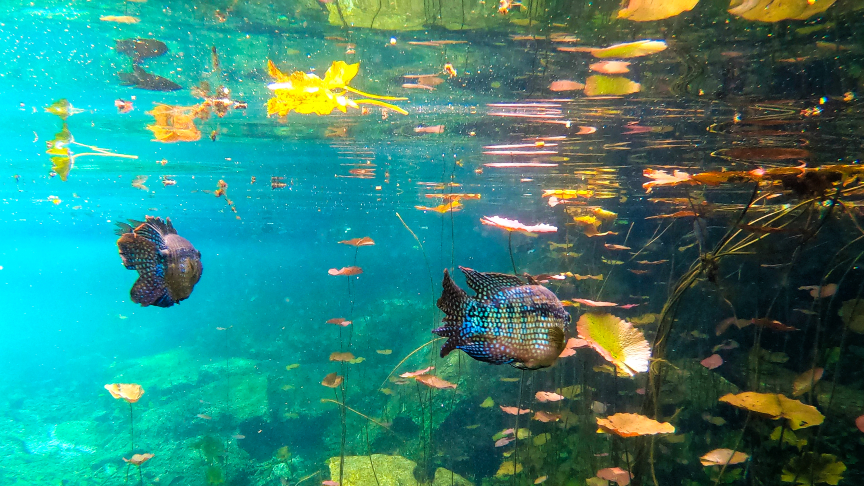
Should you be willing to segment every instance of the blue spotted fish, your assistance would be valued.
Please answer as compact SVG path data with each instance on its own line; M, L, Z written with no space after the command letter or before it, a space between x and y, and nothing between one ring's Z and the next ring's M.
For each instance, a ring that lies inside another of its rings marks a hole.
M146 222L129 220L130 224L119 222L115 231L120 236L117 243L124 266L128 269L138 271L139 277L130 291L132 301L145 306L169 307L189 297L195 285L199 280L203 271L200 254L189 241L178 235L169 218L164 222L158 217L146 216Z
M552 366L565 347L565 329L572 318L552 292L529 277L526 285L518 276L496 273L484 273L463 267L458 267L465 275L468 286L476 293L476 297L469 297L466 292L457 286L447 271L444 272L443 291L436 305L446 314L442 326L431 332L448 338L441 350L441 357L445 356L455 349L460 349L476 360L496 364L508 364L521 369L537 369Z

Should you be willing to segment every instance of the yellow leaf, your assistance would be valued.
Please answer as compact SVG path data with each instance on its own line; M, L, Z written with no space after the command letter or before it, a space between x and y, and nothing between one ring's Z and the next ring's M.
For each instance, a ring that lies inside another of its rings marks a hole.
M679 15L683 12L692 10L700 0L630 0L629 5L618 12L618 18L625 18L632 21L652 21L664 19Z

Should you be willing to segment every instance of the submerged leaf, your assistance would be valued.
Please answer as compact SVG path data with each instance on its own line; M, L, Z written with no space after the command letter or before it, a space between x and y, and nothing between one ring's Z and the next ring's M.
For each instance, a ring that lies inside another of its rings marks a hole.
M793 396L796 397L808 392L821 378L824 372L824 368L814 368L803 373L796 378L792 384Z
M718 400L741 408L766 415L772 419L785 418L789 420L789 426L793 430L819 425L824 421L824 416L813 406L804 404L797 400L790 399L781 394L749 392L744 392L736 395L732 394L725 395Z
M432 388L443 389L451 388L455 389L457 385L449 382L438 377L434 375L428 374L424 374L415 377L414 379L419 382L424 384Z
M820 483L825 483L831 485L838 485L846 468L844 463L837 461L836 456L829 454L820 454L812 452L808 452L799 457L793 457L783 470L781 478L782 482L792 482L802 485L816 485Z
M341 269L337 269L333 268L328 270L328 274L334 276L351 276L361 274L363 273L361 268L356 266L350 266L348 267L342 267Z
M594 350L621 370L632 376L639 372L647 372L651 355L650 346L641 331L633 327L630 323L610 314L604 314L584 313L577 323L577 331L580 338L585 339Z
M750 456L742 452L737 452L730 449L715 449L701 457L700 460L703 466L732 465L745 462Z
M630 58L646 56L660 52L667 48L666 42L653 40L641 40L633 42L617 44L604 48L591 49L590 51L595 58Z
M321 384L327 387L334 388L338 387L344 381L344 377L334 372L325 376Z
M624 437L630 437L646 435L665 434L671 434L675 432L675 427L668 423L662 423L642 415L631 413L618 413L605 418L597 418L597 423L602 431Z

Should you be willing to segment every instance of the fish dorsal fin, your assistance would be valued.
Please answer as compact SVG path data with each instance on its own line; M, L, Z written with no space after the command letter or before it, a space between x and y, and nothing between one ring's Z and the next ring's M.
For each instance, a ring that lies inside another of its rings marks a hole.
M524 273L523 276L527 281L529 285L540 285L540 284L534 277L527 273Z
M465 274L468 286L481 298L489 297L504 288L522 286L526 284L518 277L513 275L497 273L488 273L478 272L472 269L459 266L460 270Z
M168 234L174 233L173 228L169 228L160 218L156 217L146 216L146 222L140 224L133 230L137 237L141 237L156 244L159 250L168 250L164 240L164 236Z
M469 298L464 290L458 287L455 283L446 268L444 274L442 294L437 303L438 307L449 316L456 315L462 315L465 304Z

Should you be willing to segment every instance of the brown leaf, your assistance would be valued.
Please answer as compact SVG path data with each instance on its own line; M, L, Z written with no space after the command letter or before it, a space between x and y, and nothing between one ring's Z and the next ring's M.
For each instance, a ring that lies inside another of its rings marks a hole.
M327 387L335 388L341 385L344 379L344 377L337 374L337 373L333 372L325 376L321 384Z
M428 386L433 388L442 389L451 388L455 389L457 385L437 377L437 376L429 374L424 374L415 377L415 380Z

